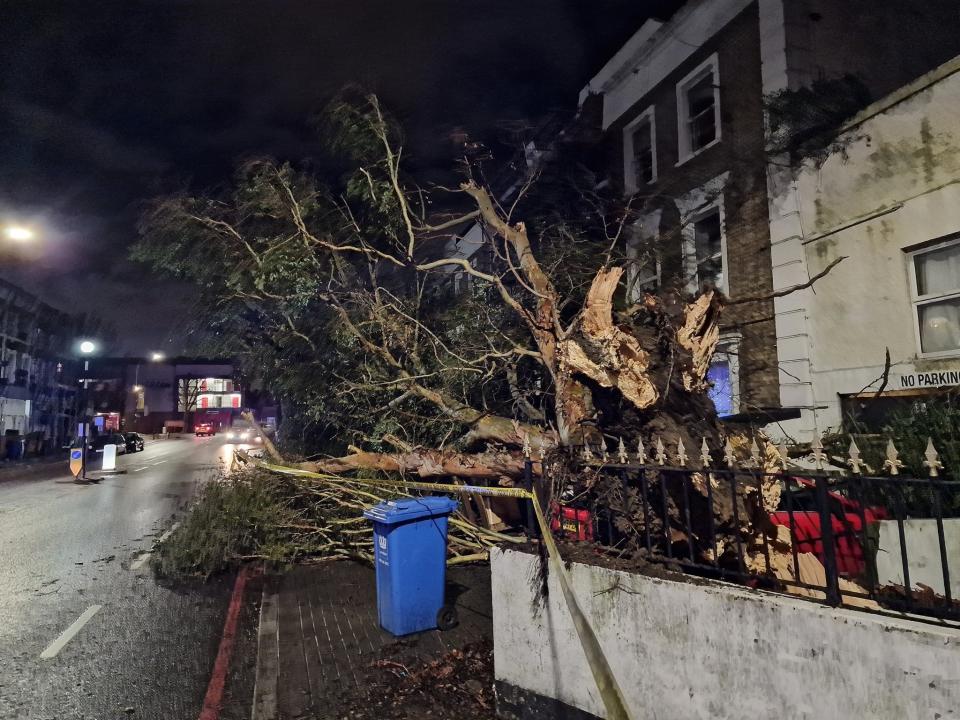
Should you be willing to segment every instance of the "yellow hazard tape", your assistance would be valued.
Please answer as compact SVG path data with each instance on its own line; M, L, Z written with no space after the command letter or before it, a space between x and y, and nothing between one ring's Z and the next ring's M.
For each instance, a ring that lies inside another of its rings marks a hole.
M450 494L465 494L522 499L531 502L548 554L552 570L558 578L564 598L605 708L608 720L632 720L622 692L591 625L581 609L571 586L567 572L535 492L517 488L495 488L480 486L358 478L347 478L278 465L242 453L241 457L257 466L276 473L318 480L331 484L356 484L403 489L413 489Z

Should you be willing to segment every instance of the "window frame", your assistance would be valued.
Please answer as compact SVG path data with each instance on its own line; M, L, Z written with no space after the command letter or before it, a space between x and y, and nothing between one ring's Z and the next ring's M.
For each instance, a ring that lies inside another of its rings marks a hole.
M640 191L642 185L648 186L656 183L658 179L658 164L656 134L655 105L651 105L624 127L623 132L623 148L624 188L628 196ZM640 183L635 163L634 144L633 140L636 129L645 122L649 122L650 132L652 179L644 183Z
M730 269L728 261L728 251L723 194L720 194L717 198L690 215L681 231L682 238L683 266L687 279L687 291L695 295L701 291L701 282L699 272L700 263L697 258L696 249L696 224L715 212L719 215L721 250L721 260L723 272L723 280L716 288L726 296L730 298Z
M722 130L720 106L720 82L718 54L714 53L703 62L695 68L676 84L677 117L678 129L678 161L675 166L679 166L720 142L722 137ZM689 124L689 117L690 111L688 97L688 93L691 87L704 78L707 74L713 74L714 111L715 137L712 141L697 149L693 150Z
M945 293L920 295L918 291L916 257L949 247L960 245L960 237L953 238L910 251L906 253L908 281L910 292L910 299L913 325L917 354L918 358L944 358L960 356L960 348L952 350L929 352L924 352L920 327L920 307L942 301L960 299L960 279L958 279L958 286L955 291Z

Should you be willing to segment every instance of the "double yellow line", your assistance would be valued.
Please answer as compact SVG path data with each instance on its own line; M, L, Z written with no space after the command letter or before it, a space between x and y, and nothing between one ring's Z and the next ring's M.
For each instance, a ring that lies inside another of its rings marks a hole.
M515 498L530 501L534 510L543 540L546 546L551 567L558 578L564 598L605 708L608 720L632 720L622 692L593 630L581 609L574 593L566 570L535 491L517 488L497 488L467 485L457 485L411 481L346 478L274 464L238 451L243 460L275 473L321 481L331 485L359 484L401 490L412 489L449 494Z

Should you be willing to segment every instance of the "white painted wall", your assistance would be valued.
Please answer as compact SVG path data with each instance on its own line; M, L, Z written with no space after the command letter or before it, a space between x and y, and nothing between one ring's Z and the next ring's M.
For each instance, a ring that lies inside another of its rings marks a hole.
M945 586L942 569L939 539L936 521L931 519L909 519L904 521L904 534L907 551L908 570L912 587L917 590L921 584L931 587L938 595L944 595ZM891 584L904 585L898 523L894 521L880 521L879 526L879 546L876 559L878 584L882 586ZM947 562L952 598L960 600L960 518L947 518L943 523Z
M636 720L759 718L834 720L860 718L875 720L953 718L960 716L960 630L826 607L790 597L752 591L721 583L689 583L648 577L574 563L570 566L573 588L610 661ZM551 577L545 606L538 605L534 593L539 560L534 555L496 548L491 553L495 679L604 717L603 708L555 577Z
M864 111L841 138L849 141L845 155L833 155L819 168L808 165L795 177L771 170L770 189L772 259L775 289L787 288L807 280L841 255L847 258L813 288L775 300L782 404L824 407L771 430L777 436L781 428L800 441L841 422L839 394L854 394L878 379L883 370L885 347L890 349L893 366L889 388L897 388L900 374L960 368L960 357L933 360L919 358L914 328L905 248L960 232L960 62L954 61Z

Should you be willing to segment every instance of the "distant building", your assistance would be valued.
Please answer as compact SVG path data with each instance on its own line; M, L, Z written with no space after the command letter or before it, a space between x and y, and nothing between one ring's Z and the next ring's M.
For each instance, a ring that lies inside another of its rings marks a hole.
M142 358L92 358L86 375L88 410L98 428L106 430L134 431L151 434L161 432L165 426L191 431L197 422L210 422L219 427L228 427L244 408L244 399L233 363L229 361L189 358L174 358L161 361L154 361Z
M0 280L0 459L12 453L14 442L29 454L37 454L62 445L71 437L76 409L75 365L71 357L79 320L43 302L36 296L8 282Z
M792 296L774 299L773 294L809 279L794 247L801 235L795 198L789 197L789 162L768 158L766 100L774 93L806 87L818 79L854 74L873 98L882 96L960 52L960 10L955 0L906 3L890 0L850 0L841 3L816 0L690 0L665 19L649 19L589 82L580 95L581 116L596 117L603 135L610 183L630 199L639 216L628 237L626 251L631 264L627 285L632 296L667 286L695 292L708 287L721 291L730 301L721 318L722 337L709 376L713 383L713 397L720 415L747 417L758 424L793 417L814 407L805 358L796 356L796 346L804 344L800 301Z

